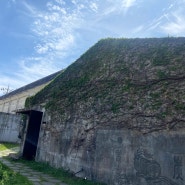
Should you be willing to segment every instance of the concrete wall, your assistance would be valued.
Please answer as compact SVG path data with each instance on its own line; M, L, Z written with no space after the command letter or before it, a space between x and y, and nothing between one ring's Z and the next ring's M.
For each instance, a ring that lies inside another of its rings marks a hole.
M142 135L138 133L126 130L118 131L120 130L100 130L97 132L96 143L96 147L93 165L94 169L92 168L91 172L95 179L102 180L108 184L121 185L128 185L132 184L137 185L155 185L181 185L185 184L185 146L185 136L183 131L179 132L173 132L165 131L146 135ZM88 164L91 166L91 163Z
M74 132L68 126L68 129L61 130L60 132L54 132L50 131L46 128L42 128L40 136L40 142L37 153L37 160L48 162L53 166L58 167L62 167L75 173L79 176L93 180L107 183L109 185L185 185L185 131L163 131L144 135L138 132L127 130L98 129L89 137L84 141L76 139L76 144L73 140L76 136Z
M22 116L13 114L5 113L0 112L0 142L18 142L19 140L18 138L20 125L21 121L21 117Z

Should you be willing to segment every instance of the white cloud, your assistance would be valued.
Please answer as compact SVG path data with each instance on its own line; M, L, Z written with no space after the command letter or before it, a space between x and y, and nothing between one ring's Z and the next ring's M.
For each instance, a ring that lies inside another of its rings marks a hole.
M144 28L144 26L142 25L139 26L133 29L132 33L137 34L137 33L142 31Z
M173 36L185 35L185 18L184 13L179 12L175 12L170 15L169 15L168 19L169 21L163 25L162 24L161 28L164 32Z
M41 46L43 45L39 44L35 47L36 52L39 54L45 54L48 50L49 49L47 45Z
M35 46L33 48L33 52L26 56L17 59L17 70L12 73L13 79L5 74L0 75L1 79L1 83L0 86L4 87L8 84L14 89L21 86L53 73L62 69L68 66L72 62L77 58L73 58L73 53L75 49L77 49L77 42L76 38L80 36L76 31L77 29L81 29L82 23L84 23L84 16L87 11L92 11L96 12L98 7L96 3L92 3L81 1L81 3L77 3L73 8L68 7L63 0L54 0L56 1L51 1L46 4L46 9L39 10L31 4L27 2L23 1L21 2L24 8L18 11L23 15L29 17L32 21L30 28L30 33L32 33L32 40L34 39ZM86 9L85 13L81 10Z
M14 74L18 80L18 84L20 84L21 80L28 83L32 81L57 71L67 66L82 54L81 52L84 51L99 39L105 37L115 37L119 36L128 37L138 37L151 35L155 32L159 32L163 34L167 34L176 35L185 33L185 16L183 15L184 11L180 11L180 7L183 7L181 2L181 6L177 6L179 1L175 1L172 3L166 3L167 6L159 7L155 7L155 10L160 10L153 14L151 5L143 0L89 0L71 0L67 1L61 0L49 0L42 9L38 9L38 7L33 5L31 1L20 1L24 7L21 13L29 17L29 22L31 19L29 34L30 40L34 40L33 50L30 55L24 56L21 59L17 59L19 66L18 72ZM155 5L158 3L152 3ZM143 7L145 11L142 10Z
M185 16L184 14L185 0L181 0L177 1L177 0L169 7L169 10L166 16L167 21L161 25L161 29L163 32L172 36L185 36Z
M50 61L50 59L48 59L41 57L26 57L28 58L23 58L18 64L21 70L15 73L17 79L21 79L21 81L23 84L30 83L32 83L31 82L53 73L56 71L58 71L57 67L54 67L53 62Z
M9 77L6 75L2 75L4 74L0 75L1 82L0 87L0 96L4 94L5 93L7 89L12 90L10 91L17 89L17 87L20 87L25 85L27 83L22 82L25 80L21 80L20 78L20 80L16 78Z
M22 57L22 59L18 59L17 65L19 70L13 74L16 78L17 84L13 79L7 78L4 85L6 85L8 81L12 87L14 87L26 84L55 72L67 66L71 61L66 61L66 54L69 50L73 50L76 46L75 35L75 30L79 28L82 20L81 16L81 12L79 12L79 6L71 10L65 7L65 2L61 0L55 0L55 2L48 2L46 11L41 11L37 9L31 5L25 2L22 2L28 15L33 18L33 23L31 27L30 27L35 39L35 44L34 48L35 52L27 56ZM94 9L96 9L95 5L92 5Z
M145 23L145 35L151 36L153 35L168 36L166 35L175 36L181 36L185 35L185 20L184 11L185 1L181 1L183 0L179 1L172 1L174 2L170 4L170 3L164 8L162 8L161 13L152 20L148 20L150 21L147 23Z
M25 8L28 13L26 13L27 16L31 16L29 15L35 16L37 12L36 9L25 1L22 1L23 4Z
M56 0L54 1L61 5L65 5L66 4L64 0Z
M120 16L123 15L125 16L129 11L132 7L135 7L139 5L144 0L105 0L107 1L97 2L98 10L100 11L98 12L101 17L103 18L108 16L119 15L120 13Z
M93 2L91 2L90 5L91 10L95 12L98 12L98 7L97 3Z
M137 0L123 0L122 5L122 6L126 8L130 8L131 6L135 5L136 1Z
M77 9L75 10L74 8L73 12L69 11L63 7L56 6L56 5L50 2L48 4L47 2L48 12L39 12L38 16L34 22L32 29L35 34L39 36L39 44L35 47L37 52L38 53L42 53L48 52L47 55L51 55L55 56L55 52L61 51L61 56L63 56L63 54L62 53L75 45L75 29L79 28L81 23L81 19L80 14Z
M148 26L147 31L151 31L157 29L159 26L160 28L160 26L164 21L165 18L166 20L166 15L165 14L161 16L160 17L155 19L152 21L151 22Z

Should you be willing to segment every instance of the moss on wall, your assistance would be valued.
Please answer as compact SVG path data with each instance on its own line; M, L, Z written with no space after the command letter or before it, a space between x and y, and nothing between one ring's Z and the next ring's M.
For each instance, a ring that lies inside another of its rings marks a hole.
M185 38L151 38L147 39L105 39L101 40L80 57L78 60L71 65L51 83L33 97L27 99L26 106L31 106L45 103L45 109L54 115L58 115L63 122L67 121L66 115L75 114L80 111L82 112L93 111L95 115L102 115L99 117L107 117L104 122L108 121L112 124L118 124L119 126L141 130L152 130L169 128L180 127L184 127L185 119L185 109L183 104L185 95L185 77L184 73L185 69ZM98 123L103 124L101 120Z

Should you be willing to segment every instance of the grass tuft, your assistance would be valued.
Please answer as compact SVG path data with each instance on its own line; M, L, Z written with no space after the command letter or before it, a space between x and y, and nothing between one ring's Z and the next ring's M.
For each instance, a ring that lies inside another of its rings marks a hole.
M0 143L0 151L3 151L4 150L13 148L19 146L19 144L15 143Z
M18 173L16 173L6 166L4 164L0 163L0 185L33 185L33 183L29 181L26 177L23 176Z
M29 161L21 159L17 161L20 162L33 169L33 170L41 172L52 176L56 178L69 185L103 185L102 183L98 183L87 180L80 178L74 176L74 174L70 173L69 172L62 169L57 169L52 167L48 164L34 161Z

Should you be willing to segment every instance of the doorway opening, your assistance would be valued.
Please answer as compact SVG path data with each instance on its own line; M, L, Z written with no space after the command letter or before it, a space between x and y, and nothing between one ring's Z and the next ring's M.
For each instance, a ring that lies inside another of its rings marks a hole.
M35 158L37 149L38 142L40 129L42 118L43 112L38 111L34 110L20 110L22 111L17 111L17 113L26 114L28 117L26 133L25 137L22 138L24 139L23 144L22 157L26 159L31 160Z

